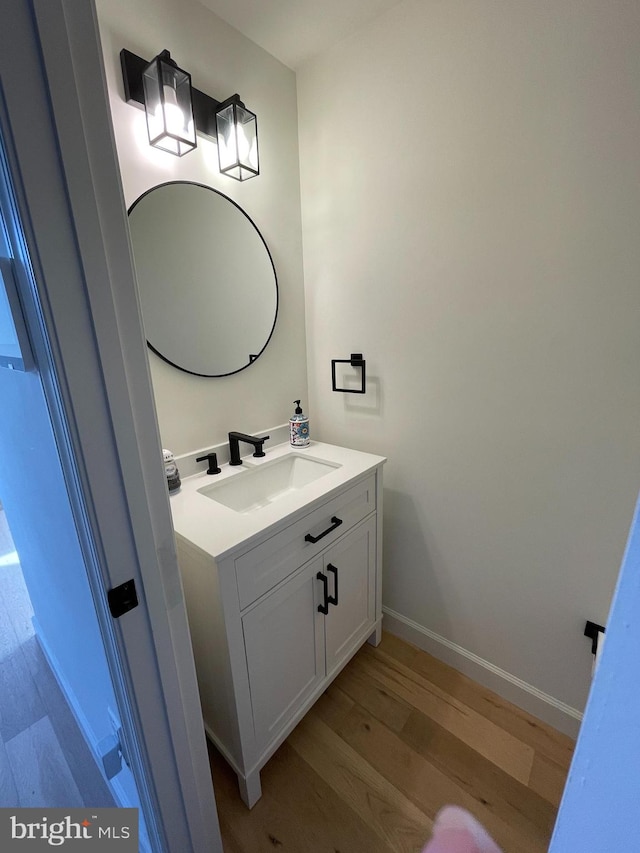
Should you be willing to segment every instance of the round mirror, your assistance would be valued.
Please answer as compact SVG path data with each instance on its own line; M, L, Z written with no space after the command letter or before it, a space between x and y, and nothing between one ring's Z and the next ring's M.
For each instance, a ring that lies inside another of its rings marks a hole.
M264 350L273 332L278 308L278 288L274 265L264 239L249 216L233 201L218 191L196 183L172 182L157 186L141 196L129 209L129 223L144 326L149 347L164 360L183 371L202 376L223 376L238 372L253 363Z

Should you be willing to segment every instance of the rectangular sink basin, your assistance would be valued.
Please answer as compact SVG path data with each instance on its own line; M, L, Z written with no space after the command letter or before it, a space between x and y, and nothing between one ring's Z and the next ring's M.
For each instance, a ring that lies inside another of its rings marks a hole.
M339 465L296 454L289 454L271 462L263 463L256 467L243 467L236 475L222 482L210 484L198 490L199 493L237 512L244 513L254 511L266 506L288 494L299 490L336 469Z

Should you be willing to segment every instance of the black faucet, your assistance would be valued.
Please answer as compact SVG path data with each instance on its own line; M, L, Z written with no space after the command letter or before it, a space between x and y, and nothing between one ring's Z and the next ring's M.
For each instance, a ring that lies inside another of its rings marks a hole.
M264 457L263 444L270 436L257 437L239 432L233 431L228 434L229 441L230 457L229 465L242 465L242 460L240 457L239 442L242 441L253 445L255 449L253 455L255 457Z
M221 469L217 466L217 453L212 452L203 456L196 458L196 462L208 461L209 465L207 472L208 475L213 475L221 473Z

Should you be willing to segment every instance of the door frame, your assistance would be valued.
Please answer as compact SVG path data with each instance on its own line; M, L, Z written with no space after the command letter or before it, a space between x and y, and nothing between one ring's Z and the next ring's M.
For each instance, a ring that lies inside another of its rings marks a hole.
M222 850L173 531L131 253L125 207L110 116L94 0L5 0L0 38L0 124L19 216L27 242L22 260L32 264L38 300L25 308L30 321L42 323L48 334L47 353L40 348L40 369L48 400L56 402L65 417L56 419L56 405L50 407L55 432L64 436L71 456L60 455L67 482L76 486L81 499L72 502L80 532L84 524L95 558L87 566L118 700L131 711L122 722L134 763L145 778L161 827L156 846L193 853ZM109 614L105 591L133 578L138 590L139 606L115 621Z

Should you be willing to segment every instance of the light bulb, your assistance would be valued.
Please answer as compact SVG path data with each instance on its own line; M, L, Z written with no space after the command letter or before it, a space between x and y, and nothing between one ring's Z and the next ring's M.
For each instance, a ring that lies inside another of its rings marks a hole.
M185 123L183 111L178 105L175 90L170 86L164 85L164 116L166 131L175 135L183 135L185 127Z
M236 140L235 125L230 125L226 134L220 134L218 138L218 144L220 149L219 158L222 169L231 164L236 162Z
M237 143L238 157L240 162L242 163L246 162L249 152L249 143L247 139L243 125L240 124L236 125Z

